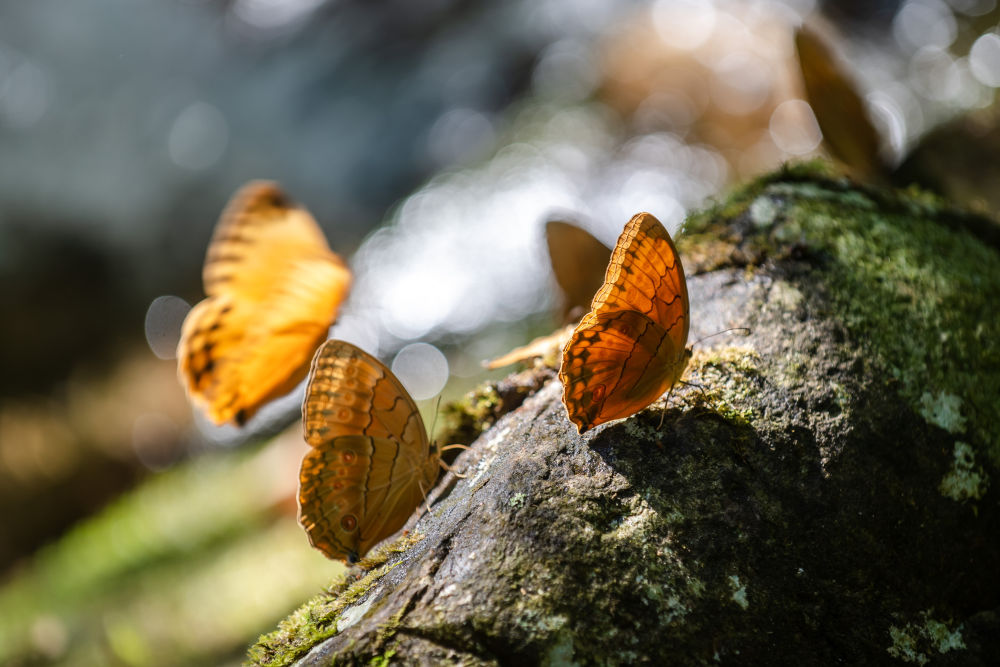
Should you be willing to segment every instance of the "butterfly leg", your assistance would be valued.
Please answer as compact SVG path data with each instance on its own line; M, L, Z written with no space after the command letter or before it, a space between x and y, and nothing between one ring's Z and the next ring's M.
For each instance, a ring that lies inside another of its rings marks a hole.
M443 470L451 473L456 477L462 479L466 478L466 474L457 473L452 465L446 464L443 460L439 460L439 463ZM454 444L443 447L441 450L442 453L449 450L455 449L468 450L468 446L460 444Z

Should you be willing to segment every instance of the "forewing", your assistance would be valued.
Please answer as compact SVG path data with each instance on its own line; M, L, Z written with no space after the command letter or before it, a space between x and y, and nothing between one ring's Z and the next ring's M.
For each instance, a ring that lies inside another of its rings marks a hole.
M604 283L592 302L591 312L597 314L619 310L633 310L644 315L668 331L676 347L683 348L686 344L689 326L689 305L686 283L680 258L670 237L660 222L649 213L639 213L629 221L618 240L607 269Z
M319 349L314 358L303 408L303 419L306 442L313 447L320 447L327 441L338 436L359 434L400 439L419 453L428 453L429 445L421 416L411 397L393 373L375 358L352 344L337 340L328 340Z
M254 181L241 188L230 200L219 219L207 252L203 270L203 280L206 293L211 295L227 291L235 291L252 296L262 291L262 287L273 281L275 269L290 260L317 255L330 255L332 261L342 265L338 257L330 251L322 231L309 212L289 199L275 183Z

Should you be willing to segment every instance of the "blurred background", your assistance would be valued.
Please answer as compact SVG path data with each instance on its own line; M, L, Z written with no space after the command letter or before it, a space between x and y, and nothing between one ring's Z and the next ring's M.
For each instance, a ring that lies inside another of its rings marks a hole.
M316 216L332 246L354 270L355 286L332 335L354 342L391 364L432 418L436 396L456 397L486 377L480 362L555 328L559 301L545 249L543 225L551 217L572 220L610 246L633 213L647 209L674 233L688 211L735 183L790 161L824 153L823 135L804 91L792 34L804 21L817 29L860 96L879 139L880 178L903 186L915 180L989 216L998 210L996 87L1000 86L1000 33L996 0L889 0L858 2L692 0L146 0L0 2L0 463L0 664L238 664L248 644L332 580L342 568L311 549L295 518L296 471L304 449L296 417L301 393L277 402L242 429L210 427L187 406L172 357L179 325L188 307L203 297L199 272L214 224L230 194L249 179L274 179Z

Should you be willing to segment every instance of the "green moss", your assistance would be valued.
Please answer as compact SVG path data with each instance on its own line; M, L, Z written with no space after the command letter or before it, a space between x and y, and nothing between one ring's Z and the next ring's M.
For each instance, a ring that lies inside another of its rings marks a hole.
M371 588L402 561L387 562L392 555L406 551L423 537L410 533L376 550L357 564L356 569L367 573L362 577L352 582L345 575L335 581L327 591L314 597L280 623L278 629L261 637L248 651L248 661L254 664L279 666L290 664L310 650L316 643L341 631L363 616L367 609L355 611L357 616L350 615L351 605L359 601ZM392 629L387 638L396 632Z
M472 442L496 421L496 411L502 402L494 384L487 383L478 387L459 400L446 404L441 411L443 424L440 436L441 442L468 444Z
M396 655L396 650L392 649L382 655L373 657L369 662L370 667L388 667L391 663L391 659Z
M757 389L753 379L760 377L761 372L758 366L760 359L756 351L751 348L742 346L725 346L702 350L695 350L689 365L689 376L697 391L688 393L694 404L708 407L727 420L742 425L752 424L756 417L750 398Z
M167 654L175 664L216 664L243 650L249 640L329 579L336 565L325 562L309 547L300 527L282 508L291 486L275 479L275 470L283 470L289 459L288 441L279 439L268 445L203 455L151 477L94 516L83 521L10 575L0 588L0 664L34 664L41 655L61 664L145 664ZM252 587L255 593L248 600L246 592Z
M928 422L960 435L984 450L994 465L1000 465L1000 357L1000 265L999 254L965 230L974 226L944 201L914 189L903 192L859 188L842 179L831 179L817 163L790 167L752 183L735 194L726 204L693 216L686 227L696 232L710 230L725 236L725 226L741 219L756 220L759 228L740 243L745 258L786 257L794 245L825 271L831 305L861 351L887 373L882 382L898 381L901 393ZM767 213L772 207L758 199L780 202L782 215ZM771 228L759 223L773 221Z

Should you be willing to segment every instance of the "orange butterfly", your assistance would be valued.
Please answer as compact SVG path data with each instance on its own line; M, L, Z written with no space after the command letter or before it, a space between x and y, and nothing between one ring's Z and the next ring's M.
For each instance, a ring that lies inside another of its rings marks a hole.
M203 281L207 297L192 308L185 319L178 347L178 374L190 397L217 425L231 420L241 426L264 404L292 390L305 376L315 348L324 340L350 287L351 273L338 256L331 251L319 226L306 210L292 203L274 183L250 182L234 195L217 224L204 264Z
M311 447L301 463L299 493L300 521L312 545L331 558L355 562L374 545L400 529L438 479L439 449L429 442L421 416L412 398L392 372L375 358L351 344L330 339L321 346L314 359L303 407L304 438Z
M689 325L689 304L684 274L680 259L670 237L660 222L649 213L638 213L625 227L613 252L603 285L593 299L591 310L578 325L564 351L559 375L564 387L563 401L570 419L582 433L601 423L630 416L652 403L679 380L692 353L686 347Z

